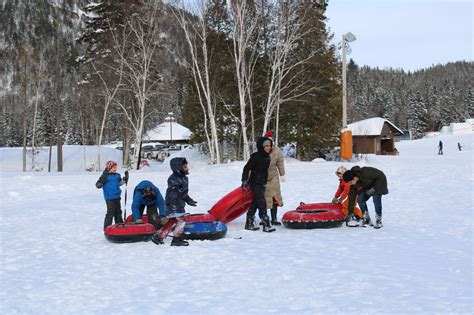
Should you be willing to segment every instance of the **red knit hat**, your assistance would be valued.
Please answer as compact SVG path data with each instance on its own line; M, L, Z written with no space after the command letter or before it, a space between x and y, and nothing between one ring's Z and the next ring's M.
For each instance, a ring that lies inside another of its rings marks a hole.
M264 135L267 137L272 138L273 136L273 132L274 131L270 130Z
M110 160L106 163L106 167L107 171L110 171L113 167L117 166L117 163L114 161Z

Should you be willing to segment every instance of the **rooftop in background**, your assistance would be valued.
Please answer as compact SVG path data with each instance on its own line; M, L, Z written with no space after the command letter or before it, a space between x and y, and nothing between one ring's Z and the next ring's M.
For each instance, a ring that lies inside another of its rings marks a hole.
M171 117L166 117L165 121L146 133L143 140L147 142L154 141L165 141L163 142L172 141L189 141L192 133L189 129L178 123L174 121L172 121Z
M374 117L367 119L348 124L347 128L351 131L353 136L378 136L381 134L385 121L392 126L403 135L403 131L399 129L399 128L389 121L385 119L378 117Z

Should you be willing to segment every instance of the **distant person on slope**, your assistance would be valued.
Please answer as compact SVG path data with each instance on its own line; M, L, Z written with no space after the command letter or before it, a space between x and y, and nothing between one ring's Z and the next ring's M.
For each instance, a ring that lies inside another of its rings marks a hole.
M332 203L340 203L342 206L342 211L347 218L346 225L349 226L360 226L360 222L363 218L363 215L361 211L356 205L357 199L357 195L353 203L353 207L351 208L353 212L349 212L349 195L351 187L351 184L343 180L343 175L346 171L346 168L343 166L339 166L336 171L336 175L339 179L339 185L337 190L332 200Z
M387 181L385 174L381 170L371 167L363 167L355 166L343 173L343 180L351 184L351 189L349 195L349 213L353 212L353 209L356 196L358 199L358 203L363 215L363 226L368 224L373 225L370 218L366 201L372 197L376 214L376 222L374 226L377 229L382 227L382 195L388 194Z
M168 219L167 223L151 238L153 242L158 245L164 244L164 240L171 230L174 228L171 246L189 246L188 242L182 238L185 225L184 217L185 213L185 205L196 206L197 202L188 195L188 186L189 184L187 175L189 174L189 169L187 160L183 157L178 157L171 159L170 166L173 173L168 177L168 187L166 193L165 201L166 215Z
M460 151L462 151L462 146L459 142L457 144L459 152Z
M263 223L263 232L272 232L276 230L270 225L270 220L267 214L267 206L265 196L265 189L268 177L268 170L270 163L270 152L272 148L272 140L267 137L261 137L257 139L257 152L252 153L252 154L244 167L242 174L242 183L241 187L245 192L247 189L247 185L249 185L254 194L250 208L247 213L245 229L253 231L260 229L255 224L255 218L254 218L257 208L259 212L259 216Z
M278 146L273 145L271 149L270 156L270 162L268 170L268 177L265 190L265 197L267 206L270 210L271 214L271 225L282 225L277 219L277 208L283 206L283 199L281 193L280 182L284 182L285 178L284 156ZM271 130L266 133L266 137L272 139L273 133Z
M117 163L113 161L108 161L104 170L102 174L96 183L96 187L99 189L103 189L103 193L107 208L107 209L104 221L104 229L108 226L112 225L112 221L114 220L116 224L119 223L123 223L122 213L121 208L121 191L120 186L128 182L128 171L125 172L125 175L122 179L120 174L116 172L117 170Z
M133 221L137 224L143 223L142 216L146 206L147 212L148 222L153 225L157 229L159 229L163 223L159 220L158 211L158 207L161 216L165 216L164 200L160 191L151 181L144 180L137 185L134 190L132 206L132 213Z
M443 155L443 144L441 140L439 141L438 150L438 155Z

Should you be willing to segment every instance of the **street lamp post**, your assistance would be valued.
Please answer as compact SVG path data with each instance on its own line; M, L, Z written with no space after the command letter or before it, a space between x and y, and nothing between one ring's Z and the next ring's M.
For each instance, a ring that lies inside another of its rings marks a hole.
M341 142L340 145L340 156L341 160L346 160L350 161L352 158L352 133L350 130L346 130L347 128L347 97L346 74L346 50L349 42L352 42L356 40L356 38L352 33L348 32L342 36L341 49L342 47L342 112L342 129L340 137Z
M352 42L356 40L356 38L350 31L342 36L342 44L341 42L342 48L342 108L343 106L342 120L343 130L347 125L347 95L346 72L346 55L347 43Z
M172 112L170 112L168 113L170 125L170 146L172 143L173 136L172 131L172 126L174 113Z

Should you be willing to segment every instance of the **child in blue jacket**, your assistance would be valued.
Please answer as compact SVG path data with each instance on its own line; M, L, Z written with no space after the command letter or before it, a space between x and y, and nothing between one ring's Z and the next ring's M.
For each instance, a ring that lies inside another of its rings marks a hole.
M117 170L117 163L113 161L107 161L105 169L99 179L96 183L96 187L99 189L102 188L105 201L106 202L107 210L104 221L104 230L107 226L112 225L112 221L115 220L115 223L123 223L122 213L121 208L121 191L120 186L124 184L128 181L128 171L126 171L123 179L120 174L116 172Z
M159 208L159 212L160 216L165 216L164 200L160 191L152 182L145 180L139 183L135 188L133 198L132 207L132 211L133 221L138 224L143 223L142 218L145 207L147 208L147 214L149 223L155 226L157 229L161 227L161 222L158 218L158 213L157 209Z
M166 215L168 219L167 223L151 238L153 242L158 245L164 244L164 239L174 226L173 236L174 236L170 246L189 246L188 242L181 238L185 224L184 218L185 210L185 204L192 206L196 206L197 202L192 199L188 194L188 178L189 170L187 160L182 157L175 157L170 162L170 167L173 172L168 179L168 186L165 199Z

